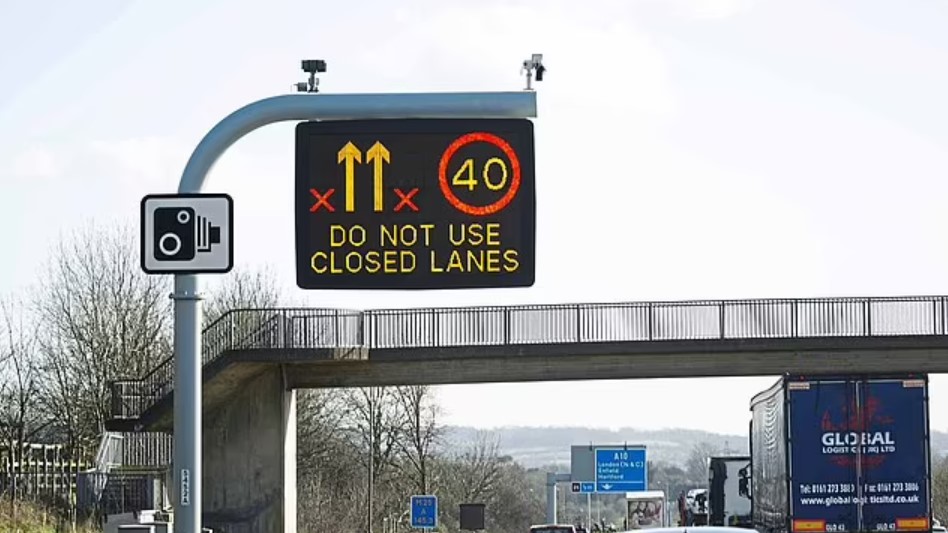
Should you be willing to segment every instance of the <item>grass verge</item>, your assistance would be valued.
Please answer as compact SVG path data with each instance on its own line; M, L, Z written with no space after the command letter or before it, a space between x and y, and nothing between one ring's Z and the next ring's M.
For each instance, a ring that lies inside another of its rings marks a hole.
M1 499L0 504L0 533L101 533L101 528L80 524L74 525L71 520L64 516L60 509L49 508L39 503L21 501L12 502L8 499Z

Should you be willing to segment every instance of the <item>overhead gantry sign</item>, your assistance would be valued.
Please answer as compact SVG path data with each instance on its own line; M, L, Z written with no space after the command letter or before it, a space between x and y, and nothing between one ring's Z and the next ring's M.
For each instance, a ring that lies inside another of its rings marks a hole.
M533 286L535 276L535 204L533 123L526 119L385 119L381 120L313 121L297 125L296 156L296 229L297 285L305 289L430 289Z

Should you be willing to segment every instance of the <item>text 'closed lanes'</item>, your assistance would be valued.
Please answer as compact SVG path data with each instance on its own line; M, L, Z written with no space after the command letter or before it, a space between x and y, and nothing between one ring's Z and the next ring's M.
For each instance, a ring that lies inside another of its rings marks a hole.
M297 284L303 288L330 288L345 289L507 287L532 285L534 280L535 206L532 123L527 120L488 119L468 120L442 119L347 121L303 123L297 129Z
M416 225L385 225L377 228L376 246L369 245L369 233L376 228L367 229L360 225L348 227L335 224L330 226L330 251L315 251L311 259L312 270L318 274L356 274L360 273L409 274L417 271L419 267L418 246L427 249L427 255L421 254L422 269L433 274L457 272L480 273L516 272L520 266L518 249L505 248L501 239L501 227L499 223L450 224L446 227L428 223ZM439 232L447 232L446 237L453 248L448 255L438 255L432 244L446 238Z

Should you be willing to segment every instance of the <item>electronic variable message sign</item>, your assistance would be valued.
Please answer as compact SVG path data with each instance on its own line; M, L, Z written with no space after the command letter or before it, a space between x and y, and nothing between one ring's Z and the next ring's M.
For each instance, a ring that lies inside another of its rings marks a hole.
M383 119L369 120L303 122L297 126L296 155L296 234L297 286L306 289L440 289L532 286L535 278L535 200L533 123L525 119Z

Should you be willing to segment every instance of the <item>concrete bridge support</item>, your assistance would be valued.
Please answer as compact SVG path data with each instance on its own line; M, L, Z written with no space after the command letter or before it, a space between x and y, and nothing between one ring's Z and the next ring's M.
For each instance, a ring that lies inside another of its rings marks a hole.
M242 384L234 395L218 409L205 414L203 426L203 526L223 533L297 533L296 462L297 458L296 391L287 389L282 367L274 365Z

